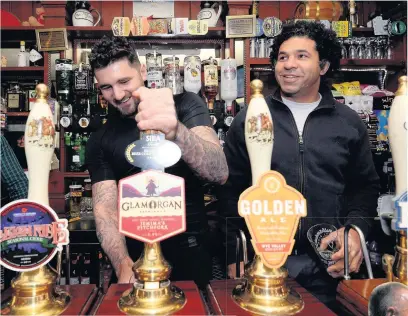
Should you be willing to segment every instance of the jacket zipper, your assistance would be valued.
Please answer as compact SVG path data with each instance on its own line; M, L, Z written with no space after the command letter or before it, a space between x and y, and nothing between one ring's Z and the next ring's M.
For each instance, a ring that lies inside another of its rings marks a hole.
M300 135L293 115L291 111L288 109L290 113L292 118L292 122L295 128L296 134L298 137L299 152L300 158L300 166L299 170L300 184L300 191L303 196L304 194L304 179L305 181L304 162L304 140L303 136L305 134L306 129L306 125L312 112L316 111L314 110L310 113L306 119L303 130L303 135L302 135ZM299 242L302 235L302 229L303 217L301 217L299 221L299 225L297 230L296 235L298 242ZM297 255L297 251L295 248L295 255Z

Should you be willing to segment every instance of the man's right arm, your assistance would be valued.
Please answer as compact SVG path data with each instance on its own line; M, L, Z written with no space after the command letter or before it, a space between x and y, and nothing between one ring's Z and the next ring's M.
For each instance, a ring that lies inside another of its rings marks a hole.
M108 256L115 270L118 279L118 283L128 283L133 275L132 269L133 262L129 256L126 245L125 238L119 231L118 226L117 199L117 188L116 181L112 180L99 181L92 186L94 211L96 226L97 237L104 251Z

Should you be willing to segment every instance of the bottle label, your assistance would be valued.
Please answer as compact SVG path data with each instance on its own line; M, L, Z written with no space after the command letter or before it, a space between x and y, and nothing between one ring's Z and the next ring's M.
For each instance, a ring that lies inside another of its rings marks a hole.
M236 71L235 67L234 67L229 66L225 68L223 72L224 79L229 80L235 80L236 76Z
M90 123L88 118L84 117L81 117L79 121L79 125L81 128L85 128L89 126L89 122Z
M16 109L19 108L19 95L14 93L9 93L8 96L8 100L7 107L12 109Z
M72 64L61 63L57 63L55 66L55 70L57 71L72 70L73 68Z
M204 67L205 85L208 86L218 86L218 69L217 65L205 65Z
M71 121L68 117L62 117L60 120L61 127L62 125L65 128L67 128L69 125L70 127Z
M185 77L187 82L194 84L200 84L201 86L201 66L200 64L193 61L194 62L189 62L185 67Z
M163 86L163 74L161 70L149 70L147 74L148 87L151 88L162 88Z
M217 119L215 115L211 114L210 113L210 118L213 125L215 125L217 123Z
M37 51L33 49L32 49L29 54L29 60L34 63L35 62L42 59L43 58L41 54Z
M234 119L234 117L232 116L227 116L224 121L225 125L229 127L231 126L232 122Z
M79 71L78 69L76 72L75 70L74 80L74 84L75 90L82 90L87 91L89 86L89 75L87 70Z
M72 162L75 163L79 163L80 161L80 156L78 155L73 155L72 158Z

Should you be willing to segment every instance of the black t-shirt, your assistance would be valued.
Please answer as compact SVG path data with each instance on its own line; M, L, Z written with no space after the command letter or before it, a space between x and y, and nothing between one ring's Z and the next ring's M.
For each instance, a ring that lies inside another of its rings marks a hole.
M139 139L139 131L136 122L133 118L125 118L116 113L110 117L105 125L91 135L88 141L86 151L86 162L91 178L93 184L106 180L118 180L140 172L140 168L131 165L125 158L125 149L132 142ZM165 172L171 174L183 177L185 181L187 226L186 233L175 236L168 240L176 243L178 247L189 246L189 237L198 235L207 229L208 225L204 211L204 206L202 182L182 159L173 166L166 169ZM190 129L197 126L212 126L207 107L204 101L196 94L190 92L186 92L174 97L178 120ZM127 237L128 250L130 251L135 242Z

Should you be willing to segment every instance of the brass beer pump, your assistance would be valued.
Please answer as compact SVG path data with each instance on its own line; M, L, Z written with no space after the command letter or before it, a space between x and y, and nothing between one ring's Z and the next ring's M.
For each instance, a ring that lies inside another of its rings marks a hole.
M292 315L301 311L304 307L304 302L299 294L295 291L287 286L286 279L289 273L285 267L275 268L270 268L265 265L259 255L256 255L253 261L245 267L244 278L244 283L236 286L232 293L233 300L242 308L254 314L267 315ZM252 116L256 116L261 113L269 112L262 94L263 84L261 80L253 80L251 83L252 96L248 109L247 117ZM268 156L263 158L267 161L258 162L250 157L251 165L251 169L253 176L252 180L253 184L262 173L270 170L270 160L272 152L272 147ZM248 152L253 151L258 152L258 155L253 157L261 156L262 148L255 147L249 148L246 140ZM273 146L273 140L270 145ZM260 168L259 165L265 166Z
M169 237L168 235L162 239L138 239L144 242L144 250L140 257L134 264L132 268L136 280L131 288L124 292L118 302L118 306L121 311L127 314L134 315L169 315L178 311L184 307L187 301L184 292L176 286L172 285L169 279L172 269L171 265L166 261L162 254L160 241ZM119 182L120 193L123 184L127 181L134 183L142 183L147 180L144 177L144 173L156 173L156 178L162 183L161 186L163 189L164 179L173 178L170 182L176 186L176 180L174 178L180 178L184 186L184 182L181 178L164 173L164 164L156 165L139 165L135 164L141 168L142 172L124 179ZM167 159L171 156L175 159L168 166L178 161L181 156L181 152L178 146L172 142L168 141L163 141L156 144L158 148L164 145L173 146L175 153L167 148ZM153 138L158 137L164 137L163 133L153 130L141 131L141 139L131 144L129 148L137 147L136 143L143 144L147 139L148 134ZM160 197L149 196L150 201L149 204L160 198ZM156 155L158 159L163 153L154 152L152 156ZM143 150L147 150L154 147L147 144ZM172 214L172 210L166 208L166 215ZM184 201L184 194L179 197ZM119 205L123 199L119 197ZM155 212L152 216L156 216L160 219ZM122 217L120 212L120 222ZM136 216L141 216L139 212ZM180 191L184 192L184 188Z
M164 258L161 251L160 243L145 243L143 252L141 256L135 263L132 268L135 275L136 281L131 289L124 292L118 303L120 310L125 313L131 315L169 315L174 313L183 308L186 302L185 294L178 288L172 285L169 280L171 272L171 266Z
M11 283L12 295L10 302L6 303L6 306L2 306L2 314L17 315L59 315L67 308L70 301L69 294L55 287L56 275L45 266L42 266L35 270L20 273ZM28 200L44 204L48 206L48 178L49 168L53 151L53 148L39 153L34 151L35 156L27 154L27 150L30 150L31 146L28 142L27 129L25 133L26 145L25 143L28 166L29 180L29 193ZM50 117L52 114L47 100L49 93L48 87L44 84L38 84L36 90L37 100L27 120L28 122L32 119L39 117ZM32 182L30 176L34 168L37 168L36 176L39 178L37 184ZM39 188L33 188L41 182L40 177L47 186ZM3 312L4 307L9 311Z
M407 189L407 133L408 99L407 76L401 76L399 79L399 86L391 107L389 122L389 138L395 167L396 187L396 197L401 196ZM408 285L408 254L407 231L402 229L395 229L395 222L398 216L394 216L392 228L396 231L396 237L395 256L385 254L383 257L383 267L386 273L389 282L399 282ZM408 211L401 207L401 213Z

